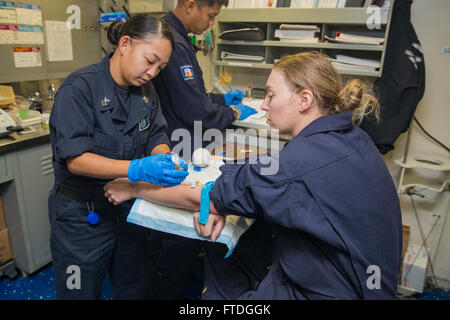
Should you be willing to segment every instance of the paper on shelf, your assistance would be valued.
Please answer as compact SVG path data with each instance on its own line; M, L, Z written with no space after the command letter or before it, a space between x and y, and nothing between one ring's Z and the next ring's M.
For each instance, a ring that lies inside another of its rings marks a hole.
M303 38L280 38L279 42L289 42L306 43L317 43L319 42L319 38L305 37Z
M262 62L264 61L264 57L262 56L251 55L245 54L238 54L230 52L224 51L222 51L221 56L222 59L227 60L244 60L251 61Z
M379 69L381 65L380 61L371 59L365 59L344 55L338 54L337 56L336 54L336 59L330 59L334 62L338 62L342 64L352 65L357 66L361 66L371 68L374 70Z
M337 32L335 38L330 37L326 35L325 34L324 39L330 42L345 43L358 44L379 45L383 45L384 42L384 38L380 37L373 37L356 35L341 33L343 32Z
M376 69L372 67L368 66L362 66L347 64L333 61L332 64L336 69L341 69L349 71L376 71Z
M219 36L221 36L225 34L240 32L245 31L257 31L260 29L258 28L241 28L237 29L234 29L226 30L220 33Z
M310 37L314 37L317 31L313 30L299 30L287 29L289 30L283 29L276 29L274 35L274 37L279 38L293 38Z
M286 30L303 30L320 31L320 28L316 25L295 24L294 24L281 24L279 28L279 29Z

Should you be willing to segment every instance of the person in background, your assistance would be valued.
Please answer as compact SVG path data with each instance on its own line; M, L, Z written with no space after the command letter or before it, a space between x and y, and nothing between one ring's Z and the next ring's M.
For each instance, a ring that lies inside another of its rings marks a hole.
M132 204L129 200L115 208L103 195L103 186L112 178L127 177L131 182L144 181L157 185L176 186L187 176L187 170L177 170L171 159L169 141L166 132L166 122L161 112L159 100L151 81L167 64L174 46L173 37L166 23L148 14L141 14L131 18L126 22L112 23L108 30L108 39L118 48L100 62L74 72L63 82L56 95L50 118L50 136L53 153L53 164L55 176L55 185L49 196L49 214L51 229L51 247L57 294L58 299L99 299L105 274L109 272L115 299L145 299L145 264L145 229L125 221Z
M188 161L195 148L205 147L205 143L202 140L203 132L198 136L194 136L194 121L201 121L203 131L212 128L219 129L227 128L234 120L242 120L255 113L254 109L241 103L244 95L242 91L234 89L224 94L208 94L205 88L202 71L196 56L197 49L188 37L190 33L199 35L206 31L214 22L222 7L228 5L228 0L179 0L175 9L166 15L165 19L174 36L175 42L175 47L167 67L153 81L155 87L160 95L163 113L168 123L167 133L170 139L175 130L180 128L187 129L191 138L190 146L191 150L183 150L179 154ZM184 286L191 276L198 260L197 258L202 249L202 242L155 231L149 231L149 248L148 260L151 271L148 299L182 299ZM172 141L172 148L179 141Z
M117 204L131 197L140 197L170 206L182 207L194 211L194 223L199 235L216 239L224 225L224 215L231 214L266 221L274 228L274 256L268 272L256 288L252 288L238 267L213 251L205 251L205 282L203 299L395 299L402 249L402 223L398 196L391 176L380 154L368 135L353 123L367 112L377 115L379 108L377 101L366 93L362 81L355 79L342 88L340 76L326 55L316 52L305 52L284 57L276 63L267 81L267 95L261 108L266 112L267 123L273 128L293 137L277 155L259 157L256 163L225 165L221 167L222 173L210 191L205 186L196 188L185 186L163 188L141 183L131 186L128 181L116 180L105 185L106 194ZM200 208L210 213L206 225L198 222ZM264 170L270 161L279 163L278 170L269 173ZM247 262L256 266L263 264L257 256L252 256ZM209 195L209 200L201 202L202 190ZM236 248L244 244L242 236Z

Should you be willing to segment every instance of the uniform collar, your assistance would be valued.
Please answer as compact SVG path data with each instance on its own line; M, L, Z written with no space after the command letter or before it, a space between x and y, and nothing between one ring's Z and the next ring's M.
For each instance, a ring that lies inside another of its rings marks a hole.
M324 132L348 130L352 128L353 123L352 122L352 113L348 112L344 113L323 116L317 119L312 122L301 131L297 136L301 136L304 137Z
M114 88L116 84L111 74L110 69L110 59L114 53L110 53L104 57L100 63L100 65L104 81L99 85L102 86L100 101L98 103L100 111L104 111L109 110L117 106L117 102L115 97Z
M101 79L103 80L101 84L102 89L99 98L98 105L100 111L104 111L114 109L111 113L111 118L126 122L124 130L124 133L130 130L149 113L146 104L155 104L151 97L147 97L147 101L144 101L144 95L141 88L132 86L129 88L130 92L129 102L131 106L128 117L123 117L123 113L119 112L119 102L115 94L114 87L117 85L112 76L110 70L110 59L114 53L111 53L104 57L100 63L102 73ZM110 102L107 103L102 103L105 98Z
M190 38L189 40L188 34L183 24L182 23L171 10L166 14L165 18L166 22L178 32L187 42L191 43Z

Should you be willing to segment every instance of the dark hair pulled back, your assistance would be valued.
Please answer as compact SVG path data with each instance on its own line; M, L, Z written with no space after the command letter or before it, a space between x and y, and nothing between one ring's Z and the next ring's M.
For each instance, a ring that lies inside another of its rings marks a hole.
M124 36L128 36L133 39L143 40L153 36L158 35L170 41L173 49L174 47L174 39L166 21L162 18L159 19L150 14L139 14L132 17L127 22L119 21L111 23L107 31L107 38L110 43L116 46L119 44L120 39Z

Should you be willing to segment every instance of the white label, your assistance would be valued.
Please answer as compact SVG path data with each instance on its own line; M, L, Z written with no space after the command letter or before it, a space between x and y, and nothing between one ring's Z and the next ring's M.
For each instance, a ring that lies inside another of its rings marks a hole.
M446 46L442 47L442 48L441 52L444 53L450 53L450 46Z

